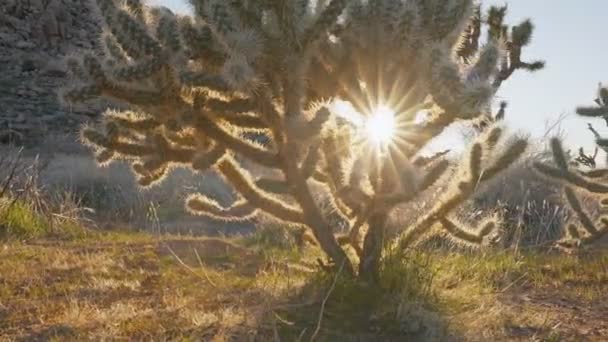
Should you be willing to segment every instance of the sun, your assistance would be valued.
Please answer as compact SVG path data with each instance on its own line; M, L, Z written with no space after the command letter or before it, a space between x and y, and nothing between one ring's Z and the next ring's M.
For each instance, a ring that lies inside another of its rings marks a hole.
M396 112L389 105L378 105L366 115L364 115L357 111L350 102L340 100L336 100L331 105L332 111L337 115L351 124L355 129L359 138L358 142L363 143L375 149L383 150L391 144L395 140L397 132Z
M368 140L372 143L378 146L386 146L394 139L396 125L395 120L395 112L389 107L384 105L380 105L372 112L370 116L366 118L364 125L365 133Z

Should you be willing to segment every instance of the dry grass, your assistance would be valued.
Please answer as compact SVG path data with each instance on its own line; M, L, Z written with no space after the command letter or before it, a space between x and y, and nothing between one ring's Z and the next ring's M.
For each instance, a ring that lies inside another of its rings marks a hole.
M289 250L265 251L245 247L239 243L250 240L164 236L160 238L143 234L107 233L96 237L71 241L43 240L26 243L8 242L0 248L0 338L12 340L51 339L61 340L106 339L256 340L265 341L279 337L283 340L309 339L318 323L320 305L334 279L333 275L316 272L314 261L319 252L311 247L305 250L304 258L298 259ZM608 336L608 254L570 256L522 252L517 255L505 252L483 255L440 252L433 254L412 254L389 259L385 266L382 289L367 287L340 276L326 303L318 340L392 340L407 337L417 340L535 340L539 341L576 340L605 340Z

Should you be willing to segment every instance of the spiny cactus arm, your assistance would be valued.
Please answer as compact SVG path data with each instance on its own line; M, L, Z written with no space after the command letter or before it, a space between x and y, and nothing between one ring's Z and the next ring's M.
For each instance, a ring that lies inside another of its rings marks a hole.
M73 86L69 89L65 89L61 91L60 98L70 103L75 103L88 101L97 98L101 95L102 89L96 84L90 84L81 84Z
M589 117L604 117L604 118L608 117L608 88L604 87L600 84L599 86L598 95L597 99L595 101L597 106L582 106L578 107L576 111L578 115Z
M361 234L361 228L368 222L369 216L373 209L372 205L368 205L363 212L358 215L352 225L348 234L349 239L348 243L355 251L358 257L361 258L363 255L362 243Z
M247 114L232 114L228 115L222 115L217 117L234 127L238 127L239 129L244 130L251 132L257 132L261 133L265 132L269 130L269 128L265 122L258 116Z
M432 154L434 155L426 156L419 156L415 158L412 164L417 167L424 167L443 157L452 151L448 149Z
M319 143L314 143L309 147L308 152L300 166L300 170L303 178L308 179L312 177L316 169L320 156ZM256 180L255 184L261 189L268 192L278 194L288 194L290 191L290 187L284 178L280 179L263 177Z
M143 22L139 21L125 10L117 8L113 0L97 0L97 3L105 22L121 47L129 56L136 59L145 56L159 56L162 50L160 44L148 32Z
M491 42L482 47L479 53L477 60L471 65L467 76L485 82L492 76L496 75L499 63L503 57L503 49L499 42L495 41L491 41Z
M241 23L246 27L253 30L258 33L262 35L266 39L270 39L272 38L268 31L264 28L262 22L263 18L262 14L265 6L260 6L264 4L255 4L250 2L248 5L243 1L232 1L230 4L236 12L239 17Z
M551 139L551 150L553 154L553 160L558 167L555 167L538 162L534 163L534 166L537 171L546 176L554 179L563 181L574 186L584 189L592 193L598 193L603 194L608 193L608 186L601 183L591 181L579 174L572 172L568 169L568 164L564 150L560 141L557 137L556 138Z
M214 42L211 30L206 26L202 26L193 24L190 18L184 18L179 23L179 29L188 57L212 68L217 68L221 67L226 58L226 54L213 48Z
M586 190L591 193L599 193L604 194L608 193L608 186L600 183L590 181L577 174L559 169L542 163L537 162L533 164L537 171L546 176L554 179L563 181L572 185Z
M103 47L105 48L105 52L108 57L112 62L112 64L117 62L120 63L125 63L128 58L123 49L119 45L115 38L111 33L107 32L102 36L103 42Z
M157 90L129 85L125 85L110 79L102 67L100 61L95 57L91 55L86 55L83 59L83 66L88 74L87 78L92 80L95 84L87 84L83 86L80 85L67 90L63 94L63 98L72 102L77 102L90 99L96 96L104 96L129 103L129 104L147 107L161 104L164 100L163 93Z
M347 0L331 0L331 2L324 8L315 21L310 27L306 29L302 36L301 45L305 51L310 47L309 46L319 39L322 35L334 25L337 19L347 6L348 2Z
M432 24L428 26L433 28L428 34L431 39L438 40L449 39L447 40L453 41L459 38L463 30L467 24L474 11L473 1L467 0L462 0L457 2L452 2L449 6L447 2L441 2L435 3L435 7L432 16Z
M580 174L584 177L592 179L603 178L604 178L608 177L608 169L592 169L594 170L586 171L579 171Z
M165 165L152 172L149 172L138 174L139 176L137 180L138 184L143 187L147 187L151 186L156 183L161 181L167 173L168 169Z
M484 146L488 151L492 151L496 147L502 136L503 132L502 128L498 126L494 126L494 127L488 130L484 139Z
M466 183L469 188L473 188L477 186L480 181L480 178L482 170L483 152L483 146L479 143L474 143L471 149L469 158L468 171L468 180L464 182L459 184L459 189L464 190L462 185Z
M157 21L156 36L165 48L175 56L177 56L179 51L182 50L183 45L180 39L178 18L173 13L166 10L166 9L154 8L150 11L150 14L155 16Z
M199 117L195 124L198 130L217 142L257 163L273 168L278 168L280 164L277 154L264 149L242 139L234 136L224 130L211 120L205 117Z
M95 153L95 159L98 164L102 166L104 166L110 163L115 157L115 152L107 149L102 149Z
M264 192L260 189L252 182L248 172L243 169L231 158L225 158L216 166L221 173L237 191L242 196L249 201L250 204L277 218L288 222L301 223L305 222L303 214L301 210L287 205L282 201L269 194Z
M487 82L479 81L474 77L464 80L459 64L453 60L451 51L446 46L438 45L431 50L430 61L432 70L430 81L430 92L433 97L433 101L447 113L451 114L450 119L450 123L458 118L467 119L471 119L480 115L483 107L485 107L495 92L495 88ZM494 70L498 61L497 58L491 61L495 65L490 65L484 69ZM500 54L494 54L495 58Z
M496 227L496 222L492 220L487 221L482 223L479 228L475 229L469 229L457 224L452 220L445 217L441 217L439 221L444 229L450 234L447 235L451 238L455 239L459 242L464 244L481 245L483 242L484 238L494 231Z
M425 215L418 219L416 223L405 231L397 242L398 248L406 248L415 242L436 222L443 217L447 216L451 211L464 201L467 197L465 191L472 188L471 182L461 181L457 186L453 186L453 189Z
M517 139L508 146L498 159L493 162L491 166L485 169L481 177L481 181L485 181L493 178L496 174L500 172L512 164L524 153L528 146L528 142L524 139Z
M141 1L142 0L125 0L124 2L124 6L132 13L135 18L141 22L143 22L144 11L144 7Z
M132 130L139 132L146 132L158 127L162 124L155 119L148 117L146 117L140 114L130 111L119 112L115 111L106 111L105 116L113 122L124 128Z
M300 165L301 178L308 179L312 177L317 167L321 155L320 148L320 141L315 141L309 147L306 155ZM280 179L263 177L256 180L256 185L265 191L277 194L288 194L290 190L290 187L283 176Z
M191 214L209 217L216 220L231 222L243 222L251 220L256 214L256 209L247 201L241 198L228 207L223 207L214 200L202 194L192 194L186 200L186 208Z
M221 92L225 92L230 90L229 84L219 75L206 72L196 71L185 71L180 73L179 77L182 84L192 87L200 87Z
M186 129L178 131L176 127L175 131L168 128L164 130L164 132L166 137L171 143L182 146L187 147L197 147L203 146L205 150L209 142L204 139L199 138L194 135L194 130Z
M524 144L517 140L503 151L500 156L493 161L491 165L484 169L482 161L484 152L483 145L484 140L482 138L482 143L476 142L472 147L470 151L467 166L461 177L455 177L455 181L451 186L451 190L447 191L443 197L439 199L438 203L433 207L415 223L405 231L396 243L397 248L406 248L417 241L424 234L439 220L448 216L450 212L472 196L479 184L490 179L490 176L482 176L487 174L494 176L499 172L505 169L510 165L507 161L513 161L517 158L516 151L520 156L524 152L520 147Z
M257 107L254 101L246 98L236 98L225 100L214 98L206 98L204 101L204 107L212 111L228 115L236 114L240 114L257 111Z
M407 154L410 158L418 153L434 138L440 134L453 122L455 115L444 112L440 113L435 113L430 117L428 121L415 125L412 129L412 134L406 138L407 142L411 149Z
M308 149L307 153L305 157L300 165L300 170L303 176L307 179L311 178L316 170L321 158L322 154L321 149L321 145L319 141L318 141L311 144Z
M84 140L96 146L102 147L108 150L128 156L141 157L151 155L155 153L154 146L141 144L118 141L114 141L93 129L85 128L82 133Z
M300 128L306 133L308 137L318 137L321 133L322 129L329 119L331 114L327 107L323 106L317 110L314 114L313 118L304 125L305 126Z
M472 18L462 38L461 37L460 45L457 49L457 53L459 57L463 59L465 63L469 63L474 56L478 52L479 46L479 41L481 34L481 5L476 5L474 9Z
M226 1L208 0L202 1L190 1L196 15L202 19L209 27L212 30L214 35L219 36L225 36L236 29L233 15L228 7L230 5Z
M332 195L334 204L341 214L347 217L351 216L353 211L357 211L351 206L360 206L359 198L354 196L359 192L353 192L353 188L349 186L344 170L345 161L349 158L350 151L348 142L341 140L338 134L325 134L321 139L321 148L323 152L324 166L323 172L314 171L313 177L318 181L326 185L329 191Z
M111 72L112 75L115 80L123 82L131 82L148 79L152 75L159 72L164 67L166 67L167 59L159 56L153 56L151 57L143 58L131 64L120 64L114 68Z
M450 164L448 160L443 159L443 160L438 161L428 167L425 175L418 185L417 192L419 193L425 191L438 181L446 172L450 168Z
M101 95L131 104L145 107L148 106L160 105L164 100L163 95L160 91L142 88L127 86L114 82L107 81L101 89Z
M269 193L278 194L283 194L281 195L289 194L289 186L284 179L264 178L260 178L255 181L255 185L260 188L260 189Z
M214 144L208 151L202 152L195 154L192 160L192 168L198 171L203 172L209 169L216 164L220 159L226 155L226 148L219 144Z
M577 216L584 230L587 234L583 236L580 235L577 227L573 225L568 227L568 237L560 241L559 244L564 247L572 247L575 245L588 245L600 239L608 233L608 218L604 217L600 217L597 223L594 223L587 213L583 209L581 204L573 190L569 187L564 187L564 192L569 205ZM573 244L571 240L578 242Z
M599 219L602 224L602 225L601 229L600 227L597 234L595 234L591 235L591 234L581 237L580 240L583 245L590 245L596 242L602 238L608 235L608 218L606 217L602 217Z
M313 174L312 179L320 183L326 187L328 192L332 195L329 198L331 202L330 203L337 211L341 216L348 217L352 217L355 211L349 207L343 200L348 194L348 190L350 190L348 187L340 189L337 189L334 184L330 177L323 173L324 172L316 171Z
M587 214L583 209L575 193L571 188L566 186L564 188L564 192L568 203L572 209L576 214L582 224L584 228L589 234L594 235L598 233L598 229L595 226L593 222Z
M429 188L439 180L450 168L450 162L444 159L434 163L426 169L426 172L422 179L417 182L413 191L400 191L396 193L390 193L386 195L377 195L376 200L379 204L379 205L387 208L391 208L411 201Z
M568 169L568 163L565 152L563 149L561 142L558 138L553 138L550 142L551 150L554 163L555 163L560 170L567 171Z
M543 69L545 65L545 61L524 62L521 60L521 56L523 48L528 45L531 41L534 26L530 20L525 20L517 26L512 27L508 43L507 41L508 58L503 65L498 76L494 82L494 86L498 87L513 74L516 70L521 69L533 72Z

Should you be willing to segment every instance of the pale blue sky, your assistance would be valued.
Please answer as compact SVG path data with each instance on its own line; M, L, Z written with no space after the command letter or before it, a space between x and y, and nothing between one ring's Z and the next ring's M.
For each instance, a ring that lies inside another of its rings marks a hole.
M581 145L588 147L593 146L592 134L586 129L586 122L592 122L599 131L608 133L608 129L602 120L587 120L575 117L574 110L577 105L591 104L595 96L598 82L608 82L608 0L484 0L483 4L509 4L508 23L516 23L528 17L533 19L536 29L532 44L525 51L525 59L543 59L547 61L546 69L533 74L522 72L516 73L500 90L499 97L509 102L507 117L510 127L537 136L543 136L548 122L553 124L560 114L570 114L563 122L562 127L565 131L567 144L575 148ZM185 0L149 0L150 3L166 6L182 13L188 13L188 7Z

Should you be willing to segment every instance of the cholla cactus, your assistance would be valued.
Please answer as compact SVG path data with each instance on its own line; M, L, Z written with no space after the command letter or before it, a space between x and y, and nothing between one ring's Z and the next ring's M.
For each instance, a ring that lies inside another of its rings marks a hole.
M608 169L596 169L595 157L597 153L597 148L593 157L586 156L581 148L575 161L591 167L590 171L581 171L573 168L572 163L568 163L567 156L559 139L555 138L551 142L554 165L538 163L534 166L540 173L562 183L564 194L568 204L578 219L579 225L572 223L567 225L564 238L558 242L559 246L570 249L581 247L592 244L608 234L608 217L603 216L594 221L584 209L577 196L576 190L580 190L590 194L601 196L608 194L608 185L604 184L608 173ZM577 114L588 117L600 117L608 121L608 89L600 85L596 102L598 106L592 107L577 107ZM588 126L595 136L597 145L605 151L608 146L608 139L602 138L596 130L589 124ZM599 202L602 207L608 206L608 201L604 198Z
M490 111L491 101L499 86L517 69L537 69L521 61L521 49L529 43L532 27L528 21L511 29L503 24L504 9L492 8L486 21L471 0L333 0L329 1L191 0L195 18L178 16L163 8L148 8L133 0L120 5L112 0L95 1L106 24L105 55L88 54L67 63L82 83L63 92L65 101L82 101L101 96L126 103L130 111L107 111L101 124L84 128L82 138L96 150L99 163L120 159L130 161L142 187L161 181L174 165L184 165L198 171L216 170L240 196L230 207L224 207L202 193L189 196L186 206L191 213L226 220L248 219L262 212L309 229L332 261L354 274L353 263L335 237L325 212L319 208L317 188L329 197L334 210L349 226L348 242L360 258L359 274L372 280L376 278L389 215L395 207L414 200L435 183L452 167L445 159L420 157L422 148L454 121L476 119ZM501 128L493 127L474 144L451 191L399 239L401 247L415 242L433 226L441 226L457 240L479 245L498 223L489 221L478 230L461 229L448 214L470 196L477 186L508 166L525 150L526 142L520 139L500 147ZM277 178L255 178L240 165L244 158L276 172ZM376 139L391 127L376 126L380 114L394 121L395 133L389 140ZM486 42L479 41L482 22L490 31ZM268 143L260 144L250 139L251 133L265 136ZM420 122L417 117L422 110L429 116Z

